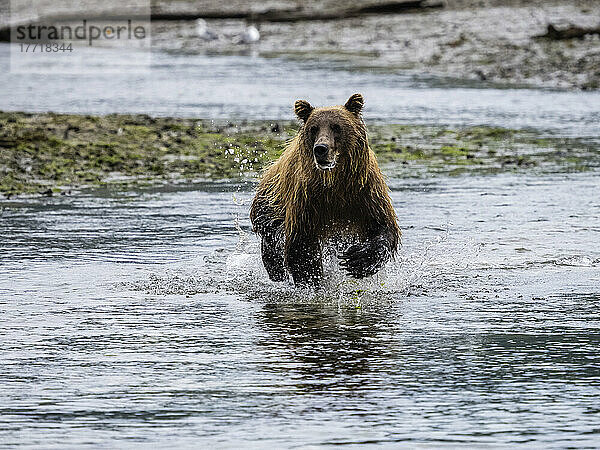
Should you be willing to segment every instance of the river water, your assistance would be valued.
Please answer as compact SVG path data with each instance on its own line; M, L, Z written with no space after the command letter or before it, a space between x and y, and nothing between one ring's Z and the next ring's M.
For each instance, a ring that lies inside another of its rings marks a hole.
M367 443L446 446L527 443L533 446L596 446L599 441L600 350L600 243L598 175L583 173L542 177L504 176L391 182L393 199L404 233L404 245L398 260L374 281L355 283L343 277L332 260L326 267L331 275L323 292L309 293L269 282L261 266L256 241L250 233L247 212L252 193L239 186L203 184L179 188L126 192L94 191L67 197L3 201L1 214L0 315L1 330L0 442L50 447L95 445L127 447L145 443L158 446L241 445L284 447L300 445Z
M103 114L118 112L143 113L155 116L175 116L223 119L293 119L293 102L302 97L317 105L343 104L354 92L361 92L366 100L364 115L366 119L398 123L449 125L490 125L517 128L528 127L568 136L587 137L600 137L600 90L591 92L500 88L493 85L394 73L375 73L354 70L350 64L313 61L300 62L244 56L217 56L152 53L152 64L142 73L120 73L119 69L126 71L131 58L126 53L114 50L93 48L86 50L93 54L84 74L52 73L54 54L39 53L37 63L31 69L43 73L0 73L0 110L46 111ZM10 45L0 43L0 67L10 67ZM116 73L106 73L103 66L108 62Z
M326 262L326 287L316 293L270 282L261 266L257 240L249 230L248 212L253 185L220 182L131 190L94 189L68 196L0 200L0 447L25 446L49 448L113 447L292 447L351 444L382 444L389 447L597 447L600 443L600 196L598 172L411 178L396 177L393 166L386 166L391 192L404 237L400 256L374 279L357 282L345 278L333 258ZM127 110L157 114L240 118L252 101L258 104L248 117L288 118L291 101L300 96L327 104L356 90L365 93L372 119L418 123L477 123L534 125L557 134L598 137L598 93L439 86L440 82L309 68L302 89L276 74L278 63L246 59L263 67L266 78L230 77L240 59L205 60L231 89L228 96L198 89L213 78L204 72L187 81L174 67L173 92L129 92L117 81L114 91L102 91L105 81L91 76L90 84L59 81L55 91L27 97L35 77L0 76L11 83L0 88L1 109L110 112ZM313 83L311 69L328 77L322 85ZM538 107L522 106L530 98Z

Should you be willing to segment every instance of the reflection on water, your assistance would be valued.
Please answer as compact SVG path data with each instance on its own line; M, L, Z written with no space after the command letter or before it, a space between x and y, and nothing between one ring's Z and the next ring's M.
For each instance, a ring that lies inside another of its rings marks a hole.
M233 192L240 187L211 184L128 193L97 191L73 196L0 202L0 443L55 447L97 445L124 447L143 443L156 446L241 445L288 447L299 445L370 443L447 446L466 445L595 446L600 438L597 423L600 388L600 238L597 173L540 177L442 178L431 181L391 180L392 196L404 232L401 256L381 277L362 284L344 279L331 262L332 281L323 292L309 293L269 282L259 264L256 240L249 232L247 213L251 192Z

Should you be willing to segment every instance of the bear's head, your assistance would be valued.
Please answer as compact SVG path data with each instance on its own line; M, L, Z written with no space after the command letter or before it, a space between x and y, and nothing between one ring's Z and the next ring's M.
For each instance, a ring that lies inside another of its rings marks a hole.
M295 105L295 114L304 123L300 133L300 138L307 155L313 159L316 167L321 170L330 170L343 161L351 161L355 152L363 150L366 144L366 130L361 116L364 100L362 94L353 94L343 106L338 106L314 108L305 100L296 100Z

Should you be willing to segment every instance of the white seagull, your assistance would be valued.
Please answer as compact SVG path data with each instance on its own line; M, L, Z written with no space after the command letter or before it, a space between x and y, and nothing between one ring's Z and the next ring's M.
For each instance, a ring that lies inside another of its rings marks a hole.
M205 41L209 41L218 40L219 38L218 34L213 31L208 29L207 22L203 19L200 18L195 21L196 25L196 32L198 37Z
M249 25L246 29L242 34L238 36L236 43L241 44L249 44L257 42L260 38L260 34L258 29L253 25Z

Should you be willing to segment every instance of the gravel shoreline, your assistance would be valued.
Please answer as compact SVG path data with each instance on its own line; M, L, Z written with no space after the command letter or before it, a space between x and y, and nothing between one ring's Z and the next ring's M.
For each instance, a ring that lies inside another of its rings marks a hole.
M495 82L511 86L588 89L600 89L600 35L589 35L582 39L553 40L534 38L545 33L549 24L559 27L600 27L600 2L593 0L476 0L446 0L444 8L393 14L371 14L337 20L302 20L287 22L262 21L256 24L260 31L260 41L250 44L240 44L237 38L249 23L241 19L213 19L207 21L208 28L219 35L218 39L207 41L199 38L194 20L180 21L155 21L152 25L152 46L154 51L171 51L192 54L237 54L267 57L281 57L335 64L343 63L349 70L379 70L402 73L418 73L467 80ZM266 2L235 0L224 3L216 0L182 1L152 1L153 13L188 14L213 12L231 14L241 11L287 11L326 12L386 3L385 0L360 1L354 0L341 5L333 0L319 0L310 3L300 0L282 0ZM8 0L0 0L0 28L8 21ZM90 14L113 9L120 4L112 0L95 6ZM59 7L41 0L38 5L51 5L45 9L60 14ZM69 8L71 15L78 12Z
M249 54L267 57L287 57L307 61L344 62L349 69L423 73L451 78L497 82L510 85L557 88L600 89L600 36L594 35L561 41L534 38L545 33L549 23L565 28L571 24L583 27L597 27L600 23L600 2L594 1L448 1L446 8L404 14L370 15L339 20L292 22L288 23L262 22L258 25L261 35L260 41L250 45L238 45L226 37L243 30L246 24L240 20L207 20L208 28L225 36L213 41L205 42L197 38L194 22L157 22L153 27L153 49L193 53L230 54ZM295 2L286 2L283 6L292 7ZM321 7L327 7L327 2L321 2Z

